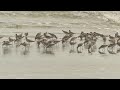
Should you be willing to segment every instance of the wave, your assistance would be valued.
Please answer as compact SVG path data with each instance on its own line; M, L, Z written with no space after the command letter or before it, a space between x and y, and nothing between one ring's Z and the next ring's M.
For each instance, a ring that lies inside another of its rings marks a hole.
M0 15L9 17L9 16L13 17L12 16L16 17L14 16L18 17L17 16L32 17L36 18L37 17L49 17L47 16L52 17L58 17L71 18L75 18L88 17L92 15L97 14L90 11L0 11Z
M113 24L118 25L120 24L120 11L0 11L0 18L3 17L9 17L13 19L15 19L15 17L20 17L31 18L48 17L52 18L50 17L58 19L59 18L72 19L76 19L80 20L78 19L89 18L93 17L99 19L100 19ZM14 21L9 22L11 21L1 21L0 23L0 27L18 27L16 26L23 27L27 26L36 27L60 27L70 25L78 25L81 23L75 22L66 23L62 22L64 23L49 22L50 21L43 23L45 22L38 22L40 23L33 21L35 22L29 21L28 21L20 23L16 22L13 20Z
M36 17L44 17L48 16L57 17L67 17L72 18L77 17L75 18L82 17L97 16L99 16L103 18L103 16L106 18L116 19L120 19L117 17L120 17L120 11L0 11L0 15L7 16L25 16L30 17L28 16L33 17L31 16Z

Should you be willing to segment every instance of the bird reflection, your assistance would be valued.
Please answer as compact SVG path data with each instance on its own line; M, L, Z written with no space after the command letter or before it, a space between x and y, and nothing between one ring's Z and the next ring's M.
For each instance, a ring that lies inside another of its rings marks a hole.
M120 49L119 50L118 48L117 53L120 53Z
M40 53L40 47L37 47L37 52Z
M77 52L73 49L72 49L68 52L71 53L75 53Z
M62 49L64 52L67 48L68 50L69 45L66 43L62 45Z
M91 52L96 52L97 50L97 46L95 45L91 47Z
M26 49L22 51L21 54L24 55L28 55L30 53L29 50Z
M51 55L55 55L54 51L50 50L45 50L41 53L44 54Z
M11 49L6 47L4 47L3 50L3 54L6 55L11 53Z

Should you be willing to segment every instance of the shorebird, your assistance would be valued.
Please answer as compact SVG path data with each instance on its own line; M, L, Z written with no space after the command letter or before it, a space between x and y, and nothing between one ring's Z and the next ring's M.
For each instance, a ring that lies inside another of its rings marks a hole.
M75 41L73 40L77 39L77 37L73 37L69 40L71 41Z
M108 45L101 45L99 48L99 53L101 54L105 54L105 49ZM104 50L103 52L100 51L101 49Z
M15 44L15 39L13 39L10 37L8 38L10 43L11 41L13 45L13 41Z
M4 38L2 37L4 36L0 36L0 39Z
M58 38L55 34L51 33L48 33L52 36L50 37L57 39Z
M56 44L53 43L49 43L46 47L47 48L45 49L50 48Z
M114 43L113 44L109 44L108 47L108 48L113 47L117 44Z
M118 35L115 37L119 39L120 37L120 35Z
M110 39L114 39L116 38L110 35L109 36Z
M49 41L42 40L41 42L46 50L48 49L46 48L50 48L56 44L52 41L51 40Z
M44 32L44 37L48 39L51 39L52 37L48 35L47 36L47 31L45 34Z
M35 37L35 41L38 40L38 41L43 39L44 38L42 34L41 36L39 36Z
M6 46L12 45L12 43L11 45L9 41L3 41L2 47L3 46L5 45Z
M73 46L78 42L75 42L75 39L78 37L72 37L69 42L71 46Z
M71 36L69 35L65 35L62 39L62 44L68 41Z
M74 33L70 30L69 29L69 34L76 34Z
M92 39L94 40L90 40L88 44L88 48L89 48L89 44L90 46L91 52L95 52L96 50L96 43L97 39Z
M36 41L31 40L26 37L25 38L28 43L34 42Z
M13 40L10 36L9 38L9 42L12 42L16 40L14 38Z
M105 54L105 52L97 51L101 54Z
M56 44L60 42L60 40L54 40L52 41Z
M118 39L116 44L120 47L120 42L120 38ZM117 50L117 54L118 53L120 52L120 48Z
M37 36L41 36L41 32L40 32L35 35Z
M78 42L71 41L69 42L71 46L73 46Z
M112 44L113 44L117 41L115 39L111 39L108 41Z
M101 34L96 32L92 32L95 34L93 35L100 36L101 36Z
M89 42L90 41L86 39L83 43L84 43L84 46L86 46Z
M41 40L37 41L37 45L39 49L40 45L41 41L39 41Z
M26 49L29 45L28 43L24 42L19 45L20 46L21 45L25 47L25 51Z
M14 43L17 43L15 42L20 43L21 41L21 39L17 38L14 40Z
M36 40L37 39L41 39L43 35L42 36L40 31L39 33L36 34L35 39Z
M118 39L116 44L119 46L120 46L120 38Z
M82 53L81 48L83 45L83 43L79 43L77 46L77 51L78 53ZM80 47L80 52L79 50Z
M15 38L16 36L16 39L21 39L25 36L22 36L22 33L18 35L16 34Z
M47 43L47 40L46 39L42 39L41 42L41 44L45 47Z
M105 44L107 40L106 36L102 35L100 36L102 37L104 44Z
M111 54L115 54L117 53L113 52L113 49L111 52L108 48L108 52Z
M83 40L83 35L81 34L77 37L81 39L79 40Z
M107 46L107 48L109 53L111 54L115 53L114 54L117 52L113 49L120 49L120 36L117 31L114 35L115 36L101 34L96 32L91 32L85 33L82 31L79 36L75 37L74 36L75 32L74 34L71 30L67 31L61 30L63 31L65 35L62 39L63 40L58 40L58 38L55 34L51 33L49 33L45 32L42 36L41 32L37 33L35 37L35 40L36 41L33 40L31 40L27 38L28 36L28 32L24 33L24 36L21 32L21 34L16 34L15 38L16 37L15 39L14 39L10 37L9 36L8 41L3 41L2 47L3 46L7 46L11 45L13 41L15 42L19 42L17 43L15 44L17 45L18 43L18 47L20 44L24 46L25 46L25 43L21 43L22 41L23 39L21 38L25 37L25 40L27 41L25 41L27 45L31 45L28 43L33 42L37 41L36 42L38 46L39 48L41 43L42 45L43 43L43 45L46 49L49 48L50 48L55 45L61 41L62 41L63 46L65 42L66 47L69 44L72 46L73 46L78 42L74 41L77 39L75 38L80 38L83 42L84 43L80 43L77 45L77 49L79 52L78 48L79 48L81 53L81 47L84 45L87 50L88 48L88 53L91 53L95 51L96 49L96 43L99 38L100 37L103 41L105 43L98 48L99 49L99 53L101 54L105 54L105 50ZM110 42L109 45L104 44L107 42L105 41L109 41ZM0 39L4 37L0 36ZM117 50L118 53L120 50ZM114 46L116 45L119 47ZM109 38L108 40L106 39ZM84 41L83 39L84 37ZM67 43L68 41L69 43Z
M15 35L16 41L18 39L18 35L16 33Z
M99 48L99 50L107 47L109 45L101 45Z
M88 53L92 53L90 50L92 46L91 44L88 44Z
M109 52L111 48L113 53L113 49L116 45L116 43L112 43L114 44L109 44L107 49Z
M96 48L95 43L96 45L96 41L92 40L93 41L89 41L87 44L88 53L90 53L95 52Z
M82 31L78 37L79 38L81 39L79 40L83 40L83 39L86 35L87 34Z
M21 38L23 37L23 35L22 37L23 33L22 33L17 36Z
M118 32L116 32L115 35L116 38L118 36Z
M116 38L120 39L120 34L119 36L118 32L115 33L115 38Z
M69 34L69 32L62 30L64 34Z
M28 31L26 34L25 32L25 37L29 36L28 35Z

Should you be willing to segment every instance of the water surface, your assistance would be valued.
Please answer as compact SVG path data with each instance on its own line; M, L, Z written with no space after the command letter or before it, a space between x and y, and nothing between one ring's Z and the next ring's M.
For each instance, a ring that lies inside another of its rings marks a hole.
M29 32L29 38L33 40L36 33L40 32L44 33L45 32L51 32L56 34L59 38L59 39L64 36L64 35L61 30L67 30L65 31L71 30L79 35L80 31L89 32L94 32L94 31L105 34L109 34L113 35L117 30L120 34L119 25L113 24L109 22L104 21L102 18L98 18L98 16L99 15L95 15L84 12L85 13L71 12L35 12L37 13L29 12L0 12L0 35L5 37L1 39L0 40L0 78L101 78L99 79L106 78L120 78L120 64L119 53L115 55L111 55L106 51L106 55L100 55L97 51L91 54L87 53L87 50L84 50L83 53L77 53L76 49L76 45L73 50L68 44L66 47L62 47L61 43L54 47L54 49L46 52L41 46L41 48L37 48L36 43L31 43L29 50L25 50L23 46L16 48L14 45L7 48L8 47L2 47L1 45L3 40L7 40L9 36L14 37L16 33L22 33ZM98 48L101 44L100 41L97 45ZM97 17L93 17L93 16L97 16Z

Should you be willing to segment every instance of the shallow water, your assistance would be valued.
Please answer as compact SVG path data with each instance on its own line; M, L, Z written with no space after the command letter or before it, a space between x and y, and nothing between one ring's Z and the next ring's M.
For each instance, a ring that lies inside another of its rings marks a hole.
M61 30L71 30L79 35L80 31L89 32L94 32L94 31L108 35L108 34L113 35L116 31L120 32L119 29L120 27L109 23L97 18L92 17L84 18L78 17L80 18L71 18L71 15L68 19L67 14L64 18L59 15L58 17L55 13L56 16L49 16L45 17L43 16L35 18L33 16L27 17L23 17L21 13L21 15L16 17L11 17L9 16L7 17L3 15L1 16L0 17L1 22L8 22L6 23L2 23L0 27L0 35L4 36L4 38L0 39L0 78L97 78L101 79L108 78L120 78L120 61L119 59L120 55L119 53L114 55L108 53L106 49L106 55L102 55L98 53L98 50L90 55L85 48L82 53L77 53L76 46L74 46L74 49L69 45L62 47L61 43L55 46L52 50L48 50L46 53L42 47L38 48L37 49L36 43L31 43L29 50L25 50L24 47L21 46L17 48L16 49L15 45L8 47L2 47L1 45L3 40L7 40L10 35L13 39L15 35L15 33L22 33L29 32L29 38L33 40L34 40L34 36L39 32L51 32L56 34L59 38L59 39L64 36L64 35ZM97 44L97 48L101 45L101 41L100 40Z
M84 49L82 53L77 53L76 46L74 46L74 50L70 45L67 45L64 47L63 48L61 43L60 43L53 48L53 50L48 50L46 53L42 47L38 48L37 49L36 43L31 43L29 50L25 50L24 47L21 46L17 48L14 45L9 47L2 47L0 43L0 52L0 78L101 78L99 79L106 78L120 78L119 68L120 64L119 57L119 53L115 55L109 54L106 49L106 54L104 55L100 55L97 51L91 54L88 53L87 50ZM30 30L30 34L29 38L33 40L35 35L37 31L45 32L46 28L44 31L40 30L34 29L35 32L31 32L34 30ZM7 40L8 38L8 32L0 32L5 35L5 37L1 39L1 43L3 40ZM14 35L17 30L18 29L9 32L12 32L10 33L9 34L11 36L15 36ZM55 34L60 38L65 35L63 34L59 34ZM28 29L21 29L21 33L22 31L27 32L25 31L29 32ZM101 44L102 43L97 43L97 49ZM76 36L78 35L80 34L76 34ZM53 32L55 33L59 32L57 31L58 32ZM55 30L55 29L56 28L52 29ZM76 31L78 31L77 28ZM86 32L88 32L87 29ZM102 40L98 41L101 42L101 41ZM108 32L111 33L113 32Z

